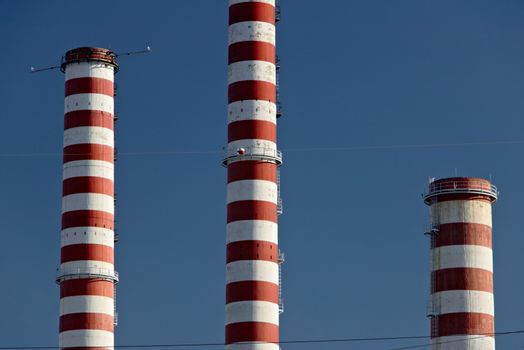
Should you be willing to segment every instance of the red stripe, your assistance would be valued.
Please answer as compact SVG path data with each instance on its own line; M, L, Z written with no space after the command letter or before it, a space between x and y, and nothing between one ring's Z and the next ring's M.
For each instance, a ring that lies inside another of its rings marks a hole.
M68 245L61 248L61 263L64 263L72 261L80 261L85 260L100 261L108 263L114 264L114 249L110 246L94 244L76 244L72 245Z
M483 291L493 293L493 273L486 270L474 268L452 268L448 269L444 269L433 271L435 284L432 293L450 290L470 290Z
M279 341L279 330L277 325L259 322L244 322L242 323L227 324L225 332L226 344L230 344L238 342L260 342L273 343L277 344Z
M76 94L89 93L104 94L113 97L114 95L114 86L113 82L107 79L100 78L86 77L81 77L83 78L78 78L67 80L65 84L65 96L68 96Z
M483 200L491 203L493 200L491 197L483 195L475 194L445 194L441 195L438 195L430 198L430 204L435 204L439 202L451 201L464 200Z
M59 349L66 350L108 350L109 346L105 348L101 347L63 347Z
M228 142L246 139L259 139L271 141L276 143L276 124L272 122L268 121L256 120L243 120L234 122L228 124Z
M72 279L60 282L60 298L63 298L73 296L87 295L102 296L112 298L114 298L114 286L113 282L103 280L95 279Z
M229 46L229 54L228 63L230 64L241 61L252 60L266 61L275 64L276 60L275 47L273 44L265 42L257 41L243 41L241 42L234 43Z
M106 161L112 163L114 162L114 148L105 145L97 144L77 144L64 147L64 153L63 162L65 163L78 160L97 160Z
M63 196L79 193L95 193L104 194L110 196L114 196L114 182L111 180L106 178L86 176L81 177L76 177L70 178L63 180Z
M227 284L226 289L226 303L254 300L261 301L266 301L278 304L279 298L278 285L269 282L261 281L241 281Z
M109 346L105 348L101 347L63 347L59 349L66 350L108 350Z
M102 211L90 210L80 210L76 211L72 211L68 212L62 214L62 229L74 227L82 227L86 226L97 227L101 227L110 229L114 229L114 215L110 213Z
M259 260L270 261L278 264L278 246L277 244L265 241L240 241L227 244L227 263L242 260Z
M113 66L115 71L119 70L116 61L117 55L111 51L107 49L91 47L80 47L66 52L65 61L62 66L68 66L66 65L73 62L86 61L99 61L107 63L112 66Z
M474 190L479 190L483 192L490 192L492 189L490 181L479 178L457 177L453 177L451 178L445 178L434 181L429 186L430 193L446 190L450 190L452 191L456 189L467 190L465 189ZM471 193L459 194L452 194L443 194L430 198L430 204L433 204L437 202L455 200L484 200L492 202L495 199L488 195L480 195Z
M102 330L110 332L113 332L114 328L114 319L111 315L99 313L74 313L60 316L59 327L59 331L61 332L73 330L82 330L87 329Z
M451 313L436 316L432 318L431 322L435 325L435 321L438 325L437 334L440 337L446 336L467 335L494 335L494 318L492 315L477 313Z
M438 190L462 188L479 189L489 190L491 185L490 181L481 178L469 177L452 177L450 178L444 178L433 181L430 185L430 189Z
M269 4L260 2L244 2L229 6L229 25L240 22L249 21L253 21L266 22L271 24L275 24L275 7Z
M238 201L227 204L227 223L243 220L264 220L268 221L277 222L277 207L275 203L268 202L264 201Z
M245 100L263 100L272 102L276 104L276 87L274 84L264 81L250 80L248 81L241 81L230 84L228 88L228 97L229 103Z
M113 130L114 128L114 118L113 114L107 112L96 110L79 110L66 113L64 117L64 129L66 130L70 128L86 126L101 127L107 128Z
M253 179L270 181L276 183L277 181L277 168L276 164L267 162L259 161L243 161L239 162L234 162L228 165L228 183L241 180L248 180Z
M441 224L439 227L439 231L436 236L435 247L438 247L454 245L477 245L492 248L492 230L490 226L473 223L450 223L448 224Z

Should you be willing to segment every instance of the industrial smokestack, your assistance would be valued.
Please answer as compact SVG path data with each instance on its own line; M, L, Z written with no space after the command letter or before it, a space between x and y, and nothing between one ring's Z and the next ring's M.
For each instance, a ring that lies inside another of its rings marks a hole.
M455 177L442 179L430 182L428 191L423 200L430 207L431 224L427 232L431 239L431 294L428 306L428 316L431 320L431 328L432 350L495 350L492 239L492 203L496 201L498 194L496 188L487 179Z
M281 154L277 149L276 136L277 104L277 69L275 51L275 31L276 9L274 0L229 0L229 48L228 139L227 156L223 164L228 168L227 202L227 246L226 327L225 332L227 350L279 350L279 314L282 310L280 294L280 265L282 261L278 246L278 216L281 212L278 169L282 162Z
M114 348L114 327L116 323L114 297L115 284L119 281L114 266L114 75L118 68L115 54L104 48L80 47L67 52L60 67L65 74L65 100L62 217L61 248L61 263L57 278L60 288L59 348L89 349Z

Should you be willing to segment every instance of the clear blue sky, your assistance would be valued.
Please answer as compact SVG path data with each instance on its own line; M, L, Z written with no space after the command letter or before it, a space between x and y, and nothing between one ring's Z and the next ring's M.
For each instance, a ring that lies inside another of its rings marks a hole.
M494 209L494 240L496 331L523 329L522 316L524 305L522 203L524 196L523 144L338 151L311 151L306 148L418 144L438 144L524 140L524 3L520 0L396 0L282 0L282 20L278 27L278 50L282 62L280 91L286 112L279 125L279 147L284 150L285 164L282 170L282 193L285 205L280 227L281 248L285 251L284 280L285 312L281 319L281 339L427 335L429 327L425 314L428 291L428 243L422 232L429 216L420 196L430 176L492 176L502 193ZM58 71L29 74L29 66L55 65L67 49L89 45L124 51L152 46L153 54L120 58L117 103L117 145L121 155L117 163L117 227L122 241L117 245L117 267L121 276L117 298L120 323L116 331L117 344L223 341L224 316L226 171L220 165L220 151L226 142L227 44L227 1L14 1L0 0L2 135L0 139L0 212L2 243L0 247L0 345L57 345L59 288L53 281L58 262L61 201L61 156L63 124L63 75ZM287 345L283 349L389 349L422 341L361 344ZM498 349L521 349L524 335L499 338ZM131 152L214 151L218 153L179 155L123 155Z

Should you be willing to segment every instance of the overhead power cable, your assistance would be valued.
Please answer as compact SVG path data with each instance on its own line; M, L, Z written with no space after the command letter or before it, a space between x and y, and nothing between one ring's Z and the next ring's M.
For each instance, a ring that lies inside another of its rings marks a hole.
M398 336L396 337L376 337L354 338L315 339L289 340L280 341L279 344L298 344L331 343L369 342L388 341L410 340L423 339L429 339L429 336ZM181 343L159 344L152 344L118 345L110 346L116 348L130 348L170 348L207 347L224 346L224 342L211 342L207 343ZM1 346L0 350L45 350L60 349L57 346ZM524 330L516 330L518 331L499 332L492 334L481 335L477 338L492 337L498 337L507 335L524 334ZM428 347L433 344L422 344L419 345L390 349L393 350L404 350ZM440 344L456 342L461 340L442 342ZM256 342L255 344L260 344L260 342ZM242 343L246 345L251 343Z
M410 144L388 145L372 145L325 147L312 147L286 148L281 151L285 152L323 152L346 151L384 150L407 149L445 148L457 147L474 146L512 145L524 144L524 140L514 140L512 141L496 141L476 142L454 143L428 144ZM143 151L117 152L118 156L151 156L174 155L195 155L222 154L226 151L217 149L215 150L173 150ZM0 153L0 157L34 157L57 156L62 156L63 152L54 152L52 153ZM72 154L68 153L68 155L84 155L82 154Z
M300 151L347 151L370 150L402 149L427 148L459 147L464 146L476 146L499 145L507 145L524 144L524 140L515 140L513 141L495 141L477 142L455 143L426 144L381 145L336 147L322 147L300 148L290 148L283 150L287 152Z
M402 350L419 349L429 347L433 345L437 345L454 343L466 341L463 339L456 339L458 340L453 340L437 342L433 343L434 344L429 343L411 346L401 347L394 348L389 350ZM498 337L508 335L520 334L524 334L524 330L517 330L519 331L497 332L493 334L485 335L480 335L477 337L468 338L467 340L473 340L480 339L493 336Z

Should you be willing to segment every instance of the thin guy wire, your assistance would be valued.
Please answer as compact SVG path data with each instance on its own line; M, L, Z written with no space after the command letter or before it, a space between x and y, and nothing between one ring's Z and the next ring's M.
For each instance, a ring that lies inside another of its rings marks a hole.
M426 339L431 338L428 336L401 336L397 337L380 337L358 338L323 339L296 340L282 341L278 344L301 344L324 343L360 342L384 341L393 340L403 340ZM110 347L119 348L164 348L169 347L173 348L180 347L193 347L216 346L223 346L227 344L215 342L217 343L184 343L162 344L121 345L115 345ZM0 347L0 350L33 350L60 349L56 346L23 346L7 347ZM518 334L524 334L524 330L517 330L519 331L499 332L478 337L481 338L495 336L495 337L500 336ZM413 346L390 349L393 350L403 350L419 348L431 346L433 344L425 344ZM463 340L454 340L456 341L440 342L439 344L451 343L455 342ZM250 343L244 343L245 344L260 344L260 342Z
M415 144L393 145L350 146L330 147L315 147L291 148L283 149L284 152L313 152L317 151L321 152L344 151L375 150L402 149L442 148L449 147L476 146L503 145L511 145L524 144L524 140L515 140L511 141L494 141L480 142L458 143L428 144ZM139 156L162 155L195 155L218 154L224 153L224 150L204 150L200 151L178 150L170 151L145 151L137 152L117 152L117 156ZM60 156L64 153L55 153L0 153L0 157L17 157ZM67 153L67 155L85 155L89 153Z
M402 347L390 349L391 350L401 350L418 349L432 346L433 345L437 345L453 343L479 339L490 337L498 337L506 335L520 334L524 334L524 330L520 330L518 331L500 332L482 335L476 337L465 339L461 339L445 341L433 343L434 344L430 343L418 345Z

